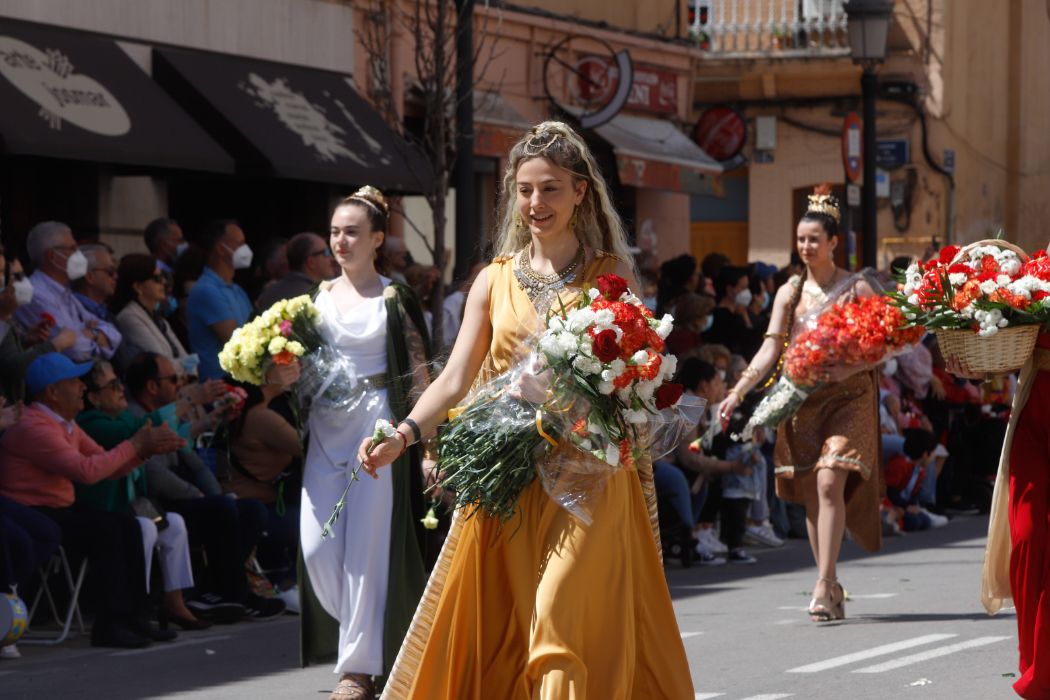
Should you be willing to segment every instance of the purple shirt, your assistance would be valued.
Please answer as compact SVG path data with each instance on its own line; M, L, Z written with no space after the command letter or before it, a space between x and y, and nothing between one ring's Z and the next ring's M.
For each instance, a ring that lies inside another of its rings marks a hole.
M52 339L65 327L77 332L77 339L74 345L63 352L74 361L81 362L99 358L110 359L123 338L115 326L99 318L84 308L69 288L58 283L40 270L36 270L29 278L33 288L32 302L15 310L14 320L25 331L39 322L43 313L49 314L56 322L51 334ZM110 347L102 347L90 335L85 335L82 331L92 323L97 331L107 337Z

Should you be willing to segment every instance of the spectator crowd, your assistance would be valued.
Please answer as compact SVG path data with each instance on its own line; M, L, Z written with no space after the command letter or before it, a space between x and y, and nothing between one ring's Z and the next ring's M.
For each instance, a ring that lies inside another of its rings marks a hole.
M306 294L339 272L325 237L309 232L266 243L257 258L236 220L215 220L189 242L176 221L158 218L144 229L145 252L117 256L104 244L79 245L69 225L44 221L27 232L23 260L0 249L0 587L17 589L25 597L41 584L39 572L61 548L73 566L88 561L80 606L93 617L92 644L136 649L177 636L172 625L190 630L295 612L302 445L287 393L291 380L282 374L261 386L238 385L225 379L217 355L234 330L278 300ZM752 396L724 433L714 413L763 340L775 291L802 268L797 261L781 269L758 261L742 267L715 252L698 261L686 254L658 264L638 259L643 300L658 314L672 313L676 319L666 347L679 358L678 379L688 391L707 400L708 410L693 435L654 467L665 553L685 565L755 564L754 547L780 547L785 537L806 537L802 508L777 501L773 487L771 431L749 445L729 440L760 396ZM912 351L888 361L880 371L885 534L944 526L950 515L987 509L1013 388L1012 379L978 386L948 375L932 335ZM443 282L440 270L413 263L401 239L389 237L382 257L388 276L411 285L426 303ZM469 280L448 289L443 310L444 350L449 351L460 324ZM0 655L17 656L15 646L7 646ZM687 446L699 437L699 453Z

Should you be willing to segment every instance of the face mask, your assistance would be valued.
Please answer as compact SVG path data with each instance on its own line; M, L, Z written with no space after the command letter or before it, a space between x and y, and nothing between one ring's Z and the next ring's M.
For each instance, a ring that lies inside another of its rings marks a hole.
M744 289L737 293L735 300L736 304L740 306L748 306L751 302L753 298L752 292L748 289Z
M764 311L768 309L771 303L771 295L764 292L762 299L762 310Z
M649 297L645 297L642 301L645 306L654 312L657 304L657 300L656 296L651 296Z
M72 280L83 278L86 274L88 270L88 262L86 257L78 250L68 256L66 264L66 272L69 279Z
M23 279L15 282L13 284L16 299L19 306L23 306L29 304L33 297L33 286L29 279Z
M235 269L246 269L250 267L253 259L253 252L247 243L241 245L235 250L230 249L229 246L223 246L232 253L232 264Z
M884 374L888 376L891 376L895 374L898 368L897 358L889 358L885 363L883 370Z
M724 382L726 378L726 371L724 370L717 370L717 374Z
M713 324L713 316L709 314L706 318L702 331L703 332L707 332L712 328Z
M189 248L189 243L184 241L176 245L175 254L175 259L177 259Z
M170 316L176 313L178 306L178 302L176 298L172 296L168 296L166 302L159 303L164 310L165 315Z

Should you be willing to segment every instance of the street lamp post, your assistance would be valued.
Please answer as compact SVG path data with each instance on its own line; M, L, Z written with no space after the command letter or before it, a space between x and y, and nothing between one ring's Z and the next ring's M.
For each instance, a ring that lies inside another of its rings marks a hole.
M876 166L876 140L875 109L878 87L875 69L885 56L887 33L892 16L893 0L849 0L845 6L852 57L854 61L864 67L861 79L863 107L863 177L862 198L863 261L865 265L877 267L877 213L875 176Z

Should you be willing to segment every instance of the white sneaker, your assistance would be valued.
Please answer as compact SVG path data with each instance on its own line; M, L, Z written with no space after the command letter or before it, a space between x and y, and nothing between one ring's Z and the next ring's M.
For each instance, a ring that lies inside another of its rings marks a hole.
M697 539L703 544L704 548L713 554L727 554L728 548L719 539L714 528L707 528L701 530Z
M283 601L286 605L285 612L291 613L296 615L300 614L299 596L298 587L294 586L291 588L278 592L275 597Z
M781 538L777 537L771 525L767 520L759 525L748 526L744 535L744 539L750 543L773 548L783 546L784 542Z
M924 508L920 508L920 511L926 515L929 519L931 528L938 528L946 526L949 522L949 518L945 516L936 514L929 511Z
M15 644L9 644L11 645L0 646L0 658L13 659L22 657Z

